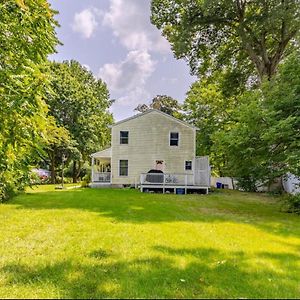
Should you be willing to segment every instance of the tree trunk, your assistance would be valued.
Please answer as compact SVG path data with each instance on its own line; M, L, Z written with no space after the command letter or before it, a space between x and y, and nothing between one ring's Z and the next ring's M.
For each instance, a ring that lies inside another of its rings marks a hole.
M80 161L76 162L78 161L73 161L73 173L72 171L73 175L72 173L73 177L73 183L77 183L78 182L78 178L80 174L82 166L82 163Z
M81 170L82 166L82 164L79 160L78 165L76 177L78 182L78 180Z
M76 166L76 162L74 159L73 164L73 169L72 173L73 177L72 175L73 179L73 183L77 183L77 171Z
M229 177L231 178L232 185L232 189L235 190L235 186L233 177Z
M54 151L52 151L49 153L50 161L51 167L50 165L51 171L51 183L54 184L56 183L56 179L55 164L55 155Z

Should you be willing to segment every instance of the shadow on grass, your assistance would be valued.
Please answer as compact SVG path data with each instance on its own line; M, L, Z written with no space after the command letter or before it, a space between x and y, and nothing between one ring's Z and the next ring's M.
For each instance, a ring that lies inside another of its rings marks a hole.
M102 249L100 249L95 251L94 251L89 254L90 257L95 258L100 260L103 259L107 258L112 255L110 254L112 253L107 253L109 252Z
M3 285L11 286L15 289L29 289L42 288L48 284L55 288L56 295L48 295L54 297L58 295L62 298L201 298L205 297L226 298L291 298L299 296L299 265L296 264L294 255L262 253L255 254L257 258L268 256L273 264L278 263L286 268L278 270L265 266L254 265L248 262L253 256L241 252L233 253L223 252L213 249L198 248L194 249L178 249L161 246L154 247L155 254L149 258L143 258L126 261L119 257L114 262L105 259L97 264L93 263L73 262L67 259L65 261L53 264L28 266L14 263L8 264L0 269L0 274L4 277ZM185 265L178 263L177 258L182 259L187 256L193 258ZM293 260L295 263L291 263L287 269L286 260ZM87 254L93 259L94 253Z
M272 198L254 194L234 192L228 193L220 193L206 196L202 195L175 195L147 194L132 190L104 189L78 189L62 192L49 192L25 194L16 198L8 204L17 204L19 209L32 209L36 210L59 209L72 209L96 212L103 216L112 218L117 222L143 223L172 222L186 221L191 222L231 222L251 225L267 231L273 234L279 234L283 236L300 236L300 219L298 216L288 215L278 211L278 206Z

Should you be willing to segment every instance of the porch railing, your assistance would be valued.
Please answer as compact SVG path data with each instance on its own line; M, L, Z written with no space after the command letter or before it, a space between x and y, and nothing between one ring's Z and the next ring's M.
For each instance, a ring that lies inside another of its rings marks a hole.
M92 180L93 182L97 182L110 183L111 181L111 172L93 172L93 176Z
M194 175L192 174L181 174L161 173L142 173L140 176L140 181L141 185L175 185L179 186L178 185L190 186L194 185Z

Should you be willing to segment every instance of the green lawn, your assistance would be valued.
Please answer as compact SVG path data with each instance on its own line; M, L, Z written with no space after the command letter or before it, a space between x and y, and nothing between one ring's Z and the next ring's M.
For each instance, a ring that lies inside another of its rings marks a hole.
M225 192L208 195L173 195L145 194L132 190L75 189L55 192L52 186L38 189L19 196L6 204L0 205L0 298L99 298L103 297L190 298L196 297L237 298L293 298L300 297L300 217L280 212L277 200L267 196L236 192Z

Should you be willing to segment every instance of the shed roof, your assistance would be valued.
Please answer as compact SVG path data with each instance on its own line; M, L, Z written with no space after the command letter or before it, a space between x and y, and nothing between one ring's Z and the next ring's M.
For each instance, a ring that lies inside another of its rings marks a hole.
M111 157L111 147L94 153L92 155L91 153L91 157L98 158L106 158Z

